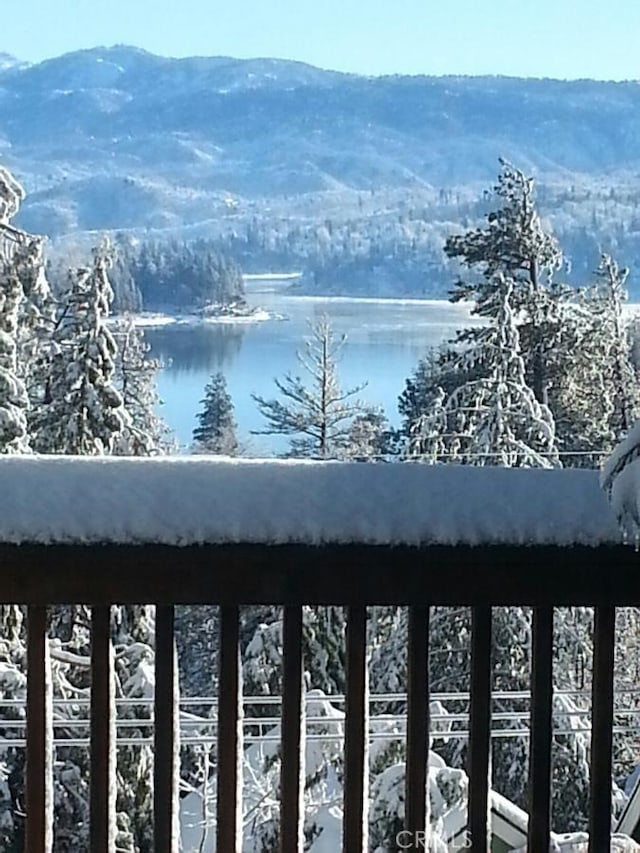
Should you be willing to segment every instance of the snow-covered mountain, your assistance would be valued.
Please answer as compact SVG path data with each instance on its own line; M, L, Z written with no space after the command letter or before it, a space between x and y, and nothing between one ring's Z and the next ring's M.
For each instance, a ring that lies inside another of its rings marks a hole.
M321 70L301 63L270 59L239 60L226 57L166 59L135 48L120 46L75 52L27 67L0 55L0 161L17 172L29 194L22 219L25 226L50 233L103 228L181 227L223 214L230 195L244 199L299 198L315 192L383 191L400 187L485 186L495 174L497 157L504 154L523 168L572 184L576 175L601 175L615 170L640 171L640 87L635 83L571 82L501 78L362 77Z

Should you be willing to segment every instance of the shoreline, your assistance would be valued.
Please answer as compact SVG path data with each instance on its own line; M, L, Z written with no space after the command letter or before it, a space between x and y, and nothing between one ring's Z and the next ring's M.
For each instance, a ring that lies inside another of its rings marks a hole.
M284 314L258 305L241 310L208 314L204 313L157 311L145 311L138 313L114 314L107 319L110 324L118 325L130 319L137 328L156 328L172 326L191 327L201 325L249 325L271 321L283 321L289 318ZM471 308L471 303L452 303L445 299L433 299L398 297L376 297L321 295L310 295L294 293L282 294L269 291L265 294L259 293L249 295L262 296L283 296L301 303L329 303L342 304L346 303L392 305L443 306L468 316Z

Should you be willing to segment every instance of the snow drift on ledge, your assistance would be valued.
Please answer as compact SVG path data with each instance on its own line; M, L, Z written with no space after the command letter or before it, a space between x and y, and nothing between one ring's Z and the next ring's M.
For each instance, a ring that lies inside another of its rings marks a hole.
M514 469L445 465L319 462L283 460L235 460L205 457L187 457L140 459L35 456L0 458L0 541L6 543L154 543L177 545L212 543L298 543L439 544L594 545L620 542L619 530L595 471Z

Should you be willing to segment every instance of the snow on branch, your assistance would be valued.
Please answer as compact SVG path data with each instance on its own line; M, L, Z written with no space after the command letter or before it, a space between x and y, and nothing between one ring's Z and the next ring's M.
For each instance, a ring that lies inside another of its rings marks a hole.
M11 173L4 167L0 166L0 225L6 225L16 215L25 196L25 191Z
M145 458L34 456L0 458L0 541L7 543L153 543L179 545L210 543L270 543L468 544L553 544L560 545L617 543L620 538L615 518L599 485L596 471L519 469L446 465L341 463L292 460L256 460L203 457Z

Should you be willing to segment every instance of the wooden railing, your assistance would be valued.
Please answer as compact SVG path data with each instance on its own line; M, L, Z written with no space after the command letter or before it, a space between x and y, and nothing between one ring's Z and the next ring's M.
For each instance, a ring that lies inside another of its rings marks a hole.
M595 608L589 850L593 853L606 853L610 844L615 606L640 605L640 560L632 549L620 547L435 547L239 545L189 547L104 545L100 546L4 546L0 546L0 600L28 606L28 643L26 851L44 853L50 849L50 813L46 781L51 771L48 749L49 719L46 656L46 606L81 602L92 606L92 641L90 841L91 853L114 853L114 723L109 608L110 604L150 602L156 605L156 664L154 777L155 853L177 853L178 724L175 697L177 670L174 642L174 606L178 604L220 604L220 652L217 808L217 853L236 853L239 849L240 733L239 606L262 603L284 606L284 639L280 835L282 853L301 852L301 759L303 701L302 604L343 605L347 611L346 658L347 664L343 852L360 853L366 848L367 768L367 723L366 608L373 605L409 606L407 719L406 828L420 850L427 821L425 792L429 734L428 625L430 605L469 605L472 610L468 833L473 853L487 853L491 710L491 664L492 606L525 605L533 607L529 852L546 853L549 844L552 723L552 663L553 607L592 604Z

